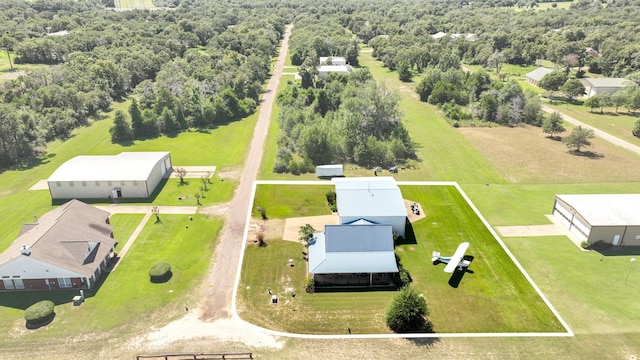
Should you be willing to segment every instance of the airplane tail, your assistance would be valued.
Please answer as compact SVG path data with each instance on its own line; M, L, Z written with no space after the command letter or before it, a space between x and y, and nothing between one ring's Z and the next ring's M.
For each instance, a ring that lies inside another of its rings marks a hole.
M438 260L439 260L440 256L440 252L434 251L432 253L432 262L434 262Z

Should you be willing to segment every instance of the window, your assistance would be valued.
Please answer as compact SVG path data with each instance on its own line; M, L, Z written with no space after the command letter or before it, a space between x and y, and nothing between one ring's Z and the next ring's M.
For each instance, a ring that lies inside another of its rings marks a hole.
M61 182L57 181L56 180L56 185L57 187L61 187Z
M22 280L19 276L14 276L13 278L13 282L15 286L16 289L25 289L24 284Z
M4 285L4 288L8 290L10 289L14 289L15 288L13 283L11 279L7 278L3 278L2 280Z
M58 278L58 283L60 288L68 288L72 287L72 284L70 279L68 278Z
M82 181L82 186L85 187L87 186L87 182L86 181Z
M70 181L69 184L70 187L74 187L75 185L76 184L72 181Z

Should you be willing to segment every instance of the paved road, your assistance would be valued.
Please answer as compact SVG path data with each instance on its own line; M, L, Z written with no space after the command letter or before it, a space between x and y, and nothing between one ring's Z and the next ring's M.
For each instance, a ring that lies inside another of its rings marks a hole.
M557 110L544 105L542 107L543 111L548 113L552 113L558 111L561 115L564 120L574 125L593 130L595 135L615 145L625 148L634 152L640 155L640 146L635 145L621 139L601 130L586 124L574 118L564 114Z
M262 100L259 115L246 164L240 178L240 183L233 198L229 204L226 218L215 254L212 266L207 277L207 282L204 292L205 302L201 319L218 319L231 317L231 298L243 243L244 230L249 209L253 183L257 176L261 160L276 92L282 72L288 48L288 42L291 32L291 26L287 26L275 67Z

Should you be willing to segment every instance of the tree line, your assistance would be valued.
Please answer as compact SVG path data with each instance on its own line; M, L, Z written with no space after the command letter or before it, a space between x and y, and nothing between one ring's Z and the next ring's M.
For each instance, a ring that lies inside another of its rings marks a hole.
M41 154L47 141L67 138L76 127L85 125L110 109L111 104L134 94L138 99L139 118L129 118L133 138L155 136L191 127L204 127L215 123L243 117L253 112L259 100L263 83L270 71L270 59L275 53L287 19L274 10L265 15L263 10L203 1L185 1L178 9L171 11L137 11L117 12L105 9L97 1L47 0L29 1L9 0L0 4L1 46L15 57L15 63L37 65L34 69L14 79L0 82L0 167L12 166ZM69 31L68 35L50 37L46 34L62 30ZM125 135L112 137L116 141L131 140Z

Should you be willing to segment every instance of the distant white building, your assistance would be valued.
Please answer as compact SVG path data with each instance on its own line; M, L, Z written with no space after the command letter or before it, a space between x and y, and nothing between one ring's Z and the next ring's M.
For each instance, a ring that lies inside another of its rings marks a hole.
M440 32L431 35L432 38L437 40L438 39L442 38L446 36L447 36L447 34L443 32L440 31Z
M319 60L321 66L324 65L347 65L346 59L343 57L320 57Z
M376 224L391 225L393 231L399 236L405 237L405 228L407 220L407 210L400 190L393 177L361 177L359 178L333 178L336 194L336 201L340 224L349 224L363 219Z
M351 70L351 66L347 65L323 65L318 67L318 78L322 80L326 79L326 78L329 74L334 73L345 75L349 75Z
M585 92L588 97L599 95L606 93L608 94L612 94L631 84L631 82L623 78L582 78L578 80L585 86Z
M58 168L47 180L52 199L129 198L146 198L150 196L165 175L171 172L172 168L170 152L124 152L117 155L78 156L67 161Z
M542 67L537 68L537 69L530 72L525 75L526 77L526 81L531 84L535 86L538 86L539 81L545 76L551 73L555 70L553 69L546 68Z

